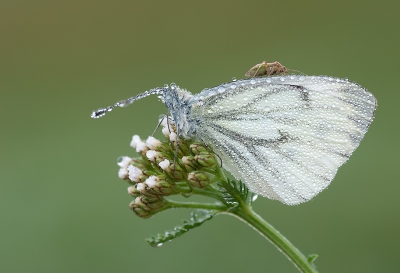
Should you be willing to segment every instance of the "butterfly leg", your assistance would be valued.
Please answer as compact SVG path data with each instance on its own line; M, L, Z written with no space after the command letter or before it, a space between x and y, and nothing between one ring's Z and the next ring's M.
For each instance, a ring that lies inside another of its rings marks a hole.
M154 135L160 126L162 122L163 122L165 118L168 118L166 114L162 119L161 118L158 124L155 129L151 135L151 136L155 136Z
M203 144L208 150L219 158L220 162L220 166L222 169L222 161L221 157L210 148L200 136L198 136Z

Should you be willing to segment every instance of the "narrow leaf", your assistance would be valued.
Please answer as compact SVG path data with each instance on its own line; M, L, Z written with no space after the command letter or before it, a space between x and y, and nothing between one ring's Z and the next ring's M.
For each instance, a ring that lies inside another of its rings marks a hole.
M227 204L233 206L231 207L235 207L240 203L238 202L242 201L248 205L251 205L253 201L257 198L257 195L249 191L249 190L246 185L242 182L228 179L227 181L223 181L219 183L220 189L221 194L222 192L222 196Z
M313 264L313 262L317 259L318 255L319 254L310 254L308 257L308 262L312 264Z
M206 221L211 219L217 212L216 211L202 210L197 210L191 214L190 222L183 221L183 226L176 227L171 231L167 231L163 234L158 234L147 239L146 240L151 246L156 247L161 247L164 243L172 240L182 235L192 229L201 225Z

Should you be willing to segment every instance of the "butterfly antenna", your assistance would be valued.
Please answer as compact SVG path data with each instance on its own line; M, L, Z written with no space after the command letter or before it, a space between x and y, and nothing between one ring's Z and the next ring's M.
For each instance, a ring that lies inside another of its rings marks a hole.
M135 101L154 94L162 94L166 91L165 90L164 88L155 88L148 91L142 93L136 96L117 102L113 105L109 106L105 108L102 108L92 112L91 117L94 118L99 118L103 116L108 112L112 111L115 107L119 106L120 107L125 107L131 104Z

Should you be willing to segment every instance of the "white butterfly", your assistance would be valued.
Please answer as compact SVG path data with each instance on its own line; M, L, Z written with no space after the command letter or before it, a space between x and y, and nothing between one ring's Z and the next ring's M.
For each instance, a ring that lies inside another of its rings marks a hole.
M341 165L345 163L352 153L357 148L373 119L377 105L377 101L374 96L358 84L342 79L318 76L281 76L233 81L203 91L195 95L175 85L152 89L137 96L92 113L93 118L100 117L117 106L125 107L136 100L157 93L168 109L177 125L178 134L183 137L193 137L205 142L222 159L223 167L245 183L251 191L268 198L278 200L289 205L293 205L308 201L328 186Z

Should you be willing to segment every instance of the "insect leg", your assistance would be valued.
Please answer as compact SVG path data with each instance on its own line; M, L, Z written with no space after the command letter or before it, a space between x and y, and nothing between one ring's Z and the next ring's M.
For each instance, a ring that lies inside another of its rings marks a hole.
M155 129L151 135L151 136L155 136L154 135L158 129L165 118L167 118L167 116L165 116L161 119L160 120L158 124Z
M177 130L176 146L175 150L174 159L174 169L177 161L177 159L179 150L180 142L180 130L179 126L176 126Z
M221 157L210 148L200 136L198 136L199 138L207 149L212 153L218 157L220 161L220 166L222 169L222 161Z
M252 78L256 77L258 74L258 73L262 66L266 66L265 67L267 70L267 65L266 61L264 61L260 64L259 65L257 71L253 74Z

